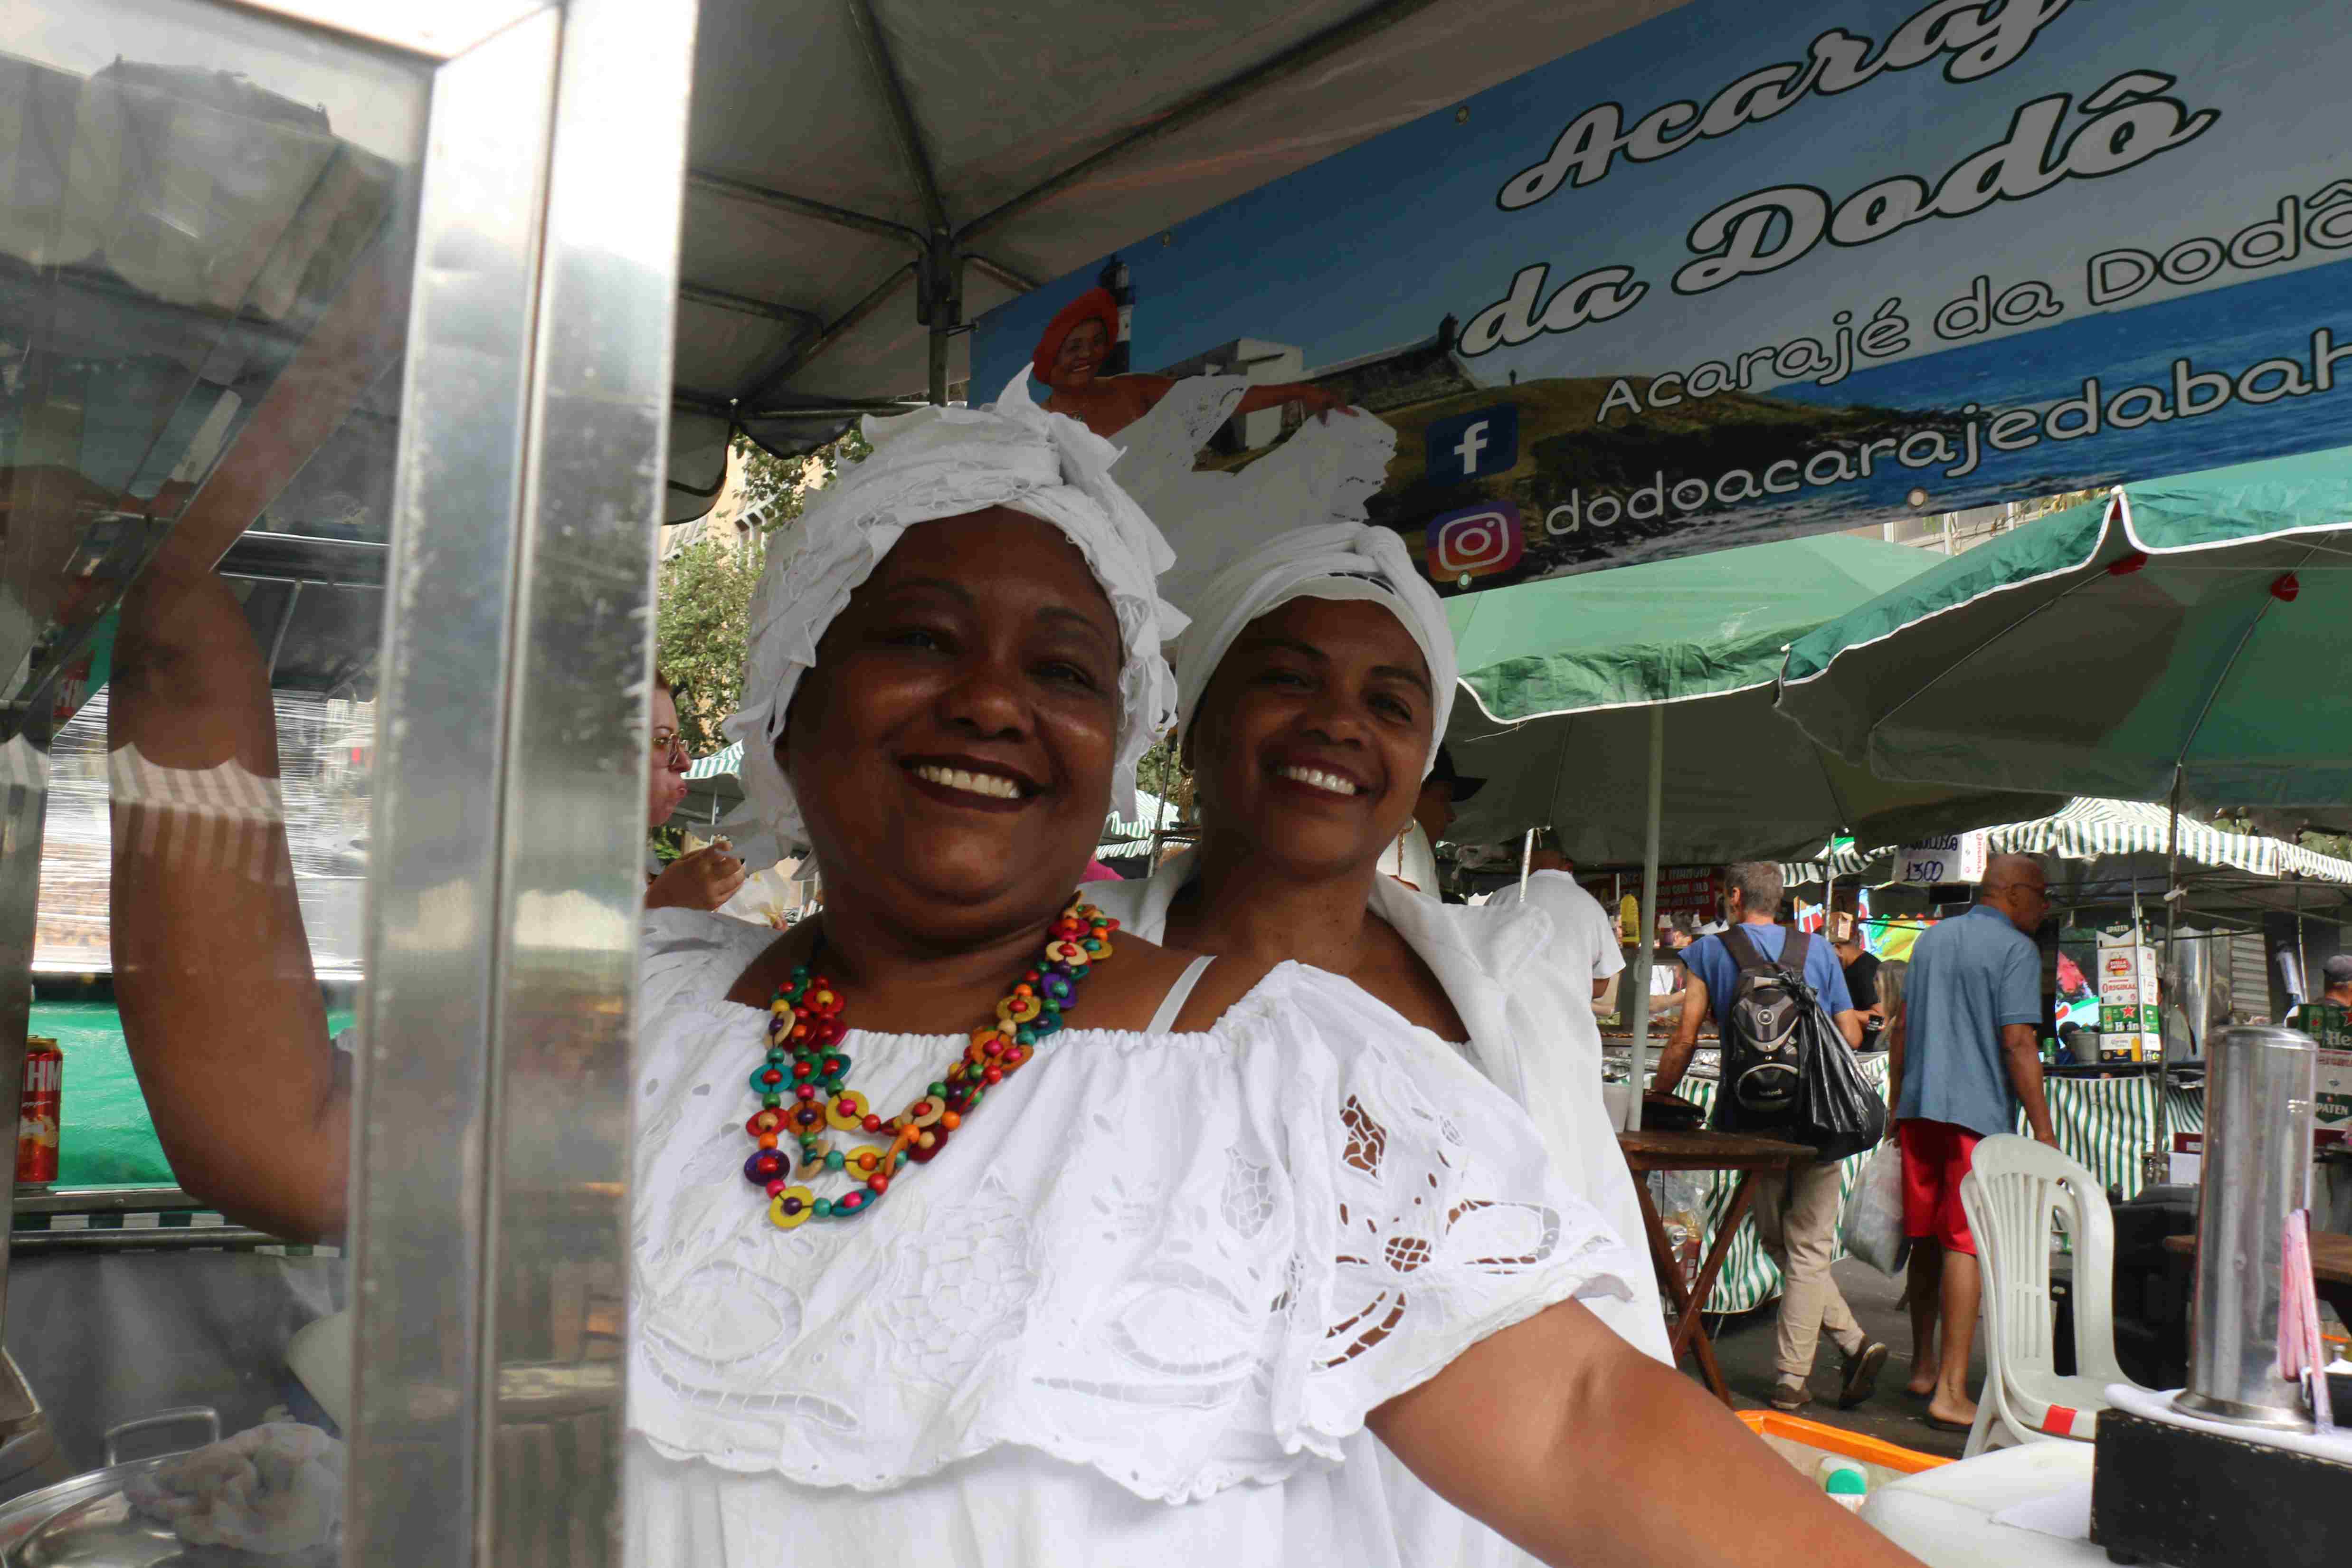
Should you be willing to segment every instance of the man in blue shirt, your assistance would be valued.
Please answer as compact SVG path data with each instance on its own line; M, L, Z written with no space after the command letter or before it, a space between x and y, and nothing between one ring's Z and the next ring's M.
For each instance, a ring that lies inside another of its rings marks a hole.
M1777 1321L1776 1386L1769 1402L1780 1410L1797 1410L1811 1402L1810 1380L1821 1334L1826 1331L1845 1357L1837 1405L1847 1409L1870 1397L1888 1348L1867 1338L1831 1277L1842 1201L1838 1167L1832 1163L1811 1162L1787 1173L1759 1173L1753 1187L1753 1210L1763 1246L1783 1274L1783 1291ZM1678 1026L1658 1061L1652 1091L1670 1094L1680 1082L1696 1049L1700 1025L1712 1012L1719 1035L1735 994L1739 964L1720 933L1696 940L1678 954L1689 975ZM1770 961L1786 952L1791 931L1775 922L1784 888L1776 864L1759 862L1731 865L1725 869L1727 921ZM1826 940L1806 939L1802 974L1851 1047L1862 1039L1862 1015L1853 1006L1833 949ZM1729 1129L1733 1097L1719 1086L1712 1120L1717 1129ZM1741 1130L1769 1136L1770 1128L1743 1126Z
M1923 932L1913 948L1902 1017L1890 1030L1890 1080L1903 1165L1905 1227L1913 1240L1906 1294L1916 1340L1909 1393L1927 1401L1930 1425L1966 1431L1977 1415L1966 1384L1979 1300L1979 1268L1958 1192L1979 1139L2013 1131L2021 1108L2035 1140L2057 1147L2044 1093L2039 1039L2051 1019L2043 1008L2041 954L2031 934L2049 913L2045 870L2032 856L2003 855L1989 862L1975 907Z

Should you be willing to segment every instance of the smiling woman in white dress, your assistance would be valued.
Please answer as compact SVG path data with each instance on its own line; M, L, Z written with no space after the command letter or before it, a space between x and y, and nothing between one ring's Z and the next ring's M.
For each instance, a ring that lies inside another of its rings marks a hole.
M1558 962L1570 939L1549 909L1468 908L1407 892L1382 871L1384 856L1436 767L1456 674L1444 609L1394 533L1366 526L1296 529L1228 567L1202 594L1178 663L1181 748L1194 773L1201 841L1142 881L1088 888L1088 895L1141 936L1238 960L1305 962L1352 979L1434 1040L1442 1040L1531 1114L1558 1173L1622 1237L1643 1235L1638 1199L1601 1098L1601 1047L1590 1004L1589 964ZM1475 1568L1524 1562L1526 1556L1404 1475L1391 1475L1391 1506L1409 1561ZM1590 1300L1592 1311L1630 1343L1662 1362L1671 1361L1654 1275L1639 1268L1624 1299Z

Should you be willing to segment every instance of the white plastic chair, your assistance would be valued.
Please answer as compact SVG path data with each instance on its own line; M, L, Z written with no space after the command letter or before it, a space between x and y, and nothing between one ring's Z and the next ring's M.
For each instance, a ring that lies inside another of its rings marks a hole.
M2067 1156L2022 1136L2000 1135L1979 1142L1959 1192L1979 1256L1987 1372L1977 1418L1963 1455L1971 1458L1991 1446L2065 1439L2092 1440L2109 1384L2130 1383L2115 1360L2112 1305L2113 1221L2104 1191L2093 1173ZM2077 1373L2063 1377L2055 1371L2053 1308L2050 1285L2053 1217L2063 1226L2072 1243L2074 1260L2073 1331Z

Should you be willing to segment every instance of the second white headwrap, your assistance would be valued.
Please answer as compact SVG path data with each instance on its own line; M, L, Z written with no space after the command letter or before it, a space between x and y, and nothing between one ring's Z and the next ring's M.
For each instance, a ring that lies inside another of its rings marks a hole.
M1179 645L1176 661L1179 732L1188 729L1202 696L1232 645L1252 622L1295 597L1375 601L1392 611L1421 649L1430 675L1433 707L1432 740L1423 772L1433 765L1444 735L1458 679L1458 659L1441 597L1421 576L1403 541L1392 531L1365 524L1336 523L1289 530L1224 568L1192 598L1192 625Z
M984 408L934 407L864 424L874 452L820 493L802 515L793 544L772 549L752 600L740 710L725 725L727 734L743 742L742 779L749 805L786 846L806 844L803 817L773 752L799 679L814 664L822 634L909 526L1002 506L1055 525L1078 547L1112 605L1120 631L1122 727L1109 806L1122 816L1133 816L1136 762L1172 717L1174 682L1160 645L1184 628L1185 617L1160 597L1156 579L1174 560L1161 532L1109 477L1118 450L1073 419L1045 412L1031 399L1024 370L996 404Z

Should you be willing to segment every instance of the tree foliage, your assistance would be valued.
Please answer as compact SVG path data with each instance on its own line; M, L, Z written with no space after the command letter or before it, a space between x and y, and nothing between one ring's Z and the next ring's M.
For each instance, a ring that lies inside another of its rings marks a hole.
M733 442L733 458L745 497L742 516L757 515L760 526L742 545L727 539L709 539L689 546L663 563L657 585L657 663L678 689L680 725L694 757L707 756L726 745L718 726L739 707L740 677L748 643L748 610L766 554L767 536L800 513L811 495L831 481L844 465L861 461L872 449L855 428L807 458L779 458L739 435Z
M1162 799L1175 799L1181 804L1189 804L1190 772L1184 768L1169 739L1163 739L1153 743L1139 761L1138 780L1140 788Z
M663 563L658 583L657 665L677 689L680 729L697 759L721 749L726 742L718 727L737 708L748 637L748 607L766 553L757 539L740 550L723 541L706 540L688 547Z
M809 497L830 482L843 465L861 461L872 449L855 425L844 436L804 458L778 458L740 433L734 437L731 448L744 492L744 515L757 514L762 532L770 532L800 514Z

